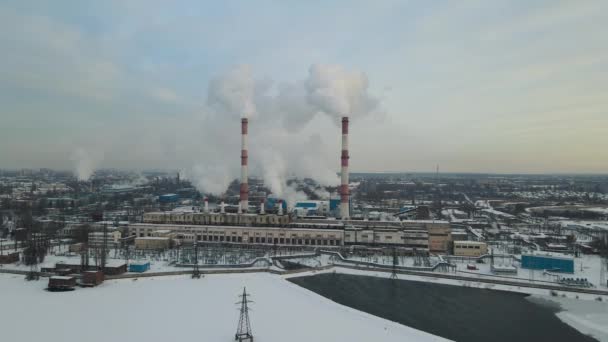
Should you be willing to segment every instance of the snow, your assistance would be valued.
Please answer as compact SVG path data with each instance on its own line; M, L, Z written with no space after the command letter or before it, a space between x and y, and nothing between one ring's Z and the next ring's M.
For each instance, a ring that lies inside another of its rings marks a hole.
M539 299L553 302L560 305L562 310L556 314L560 320L585 334L590 335L601 341L608 341L608 303L604 302L585 300L581 300L569 298L535 295L529 299L534 302Z
M51 293L43 290L46 286L46 280L27 282L20 276L0 275L0 301L7 310L0 310L0 320L5 327L2 332L3 340L18 342L42 340L52 342L77 341L86 336L86 340L91 342L104 341L184 341L189 340L212 341L233 341L238 318L237 296L245 285L253 301L250 317L255 340L263 342L284 341L379 341L445 341L445 339L420 331L343 306L289 282L280 276L262 273L251 274L209 275L197 280L178 276L107 281L95 288L79 288L71 292ZM28 322L35 322L36 329L31 329Z

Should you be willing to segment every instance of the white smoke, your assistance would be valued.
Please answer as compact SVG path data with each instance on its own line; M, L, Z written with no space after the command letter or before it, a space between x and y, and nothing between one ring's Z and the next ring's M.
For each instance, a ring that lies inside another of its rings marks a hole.
M303 192L302 191L298 191L294 186L286 186L281 196L287 203L286 204L288 208L292 208L295 206L296 202L308 199L307 195Z
M79 147L72 154L70 159L74 164L74 170L77 177L79 181L87 181L93 174L96 168L104 157L102 152L87 150L85 148Z
M368 89L368 80L366 74L360 71L349 71L338 65L325 65L315 64L310 67L309 76L306 82L309 103L326 114L338 117L347 116L354 118L366 115L375 110L378 106L378 100L369 94Z
M230 173L227 173L225 168L220 165L206 165L198 164L186 170L183 172L184 179L188 179L192 182L194 186L202 192L219 195L223 193L234 178Z
M252 117L255 113L254 95L255 89L255 83L252 72L250 67L244 65L236 67L219 77L212 79L209 84L208 93L208 104L212 106L216 106L221 110L227 110L229 114L245 117Z
M336 171L339 167L339 152L338 139L340 132L337 128L327 141L312 127L312 123L326 127L328 122L339 123L339 117L346 115L357 118L374 112L378 106L378 100L369 94L367 76L361 71L350 71L340 66L324 65L312 65L309 70L307 79L281 83L274 87L272 81L255 79L249 66L239 66L214 78L209 85L207 102L209 111L198 134L203 137L200 153L208 161L203 164L195 162L184 174L203 192L219 193L225 190L230 181L238 176L240 123L236 117L254 117L249 123L249 168L254 176L256 170L275 196L305 199L305 194L286 186L288 177L312 178L322 185L337 185L339 181Z

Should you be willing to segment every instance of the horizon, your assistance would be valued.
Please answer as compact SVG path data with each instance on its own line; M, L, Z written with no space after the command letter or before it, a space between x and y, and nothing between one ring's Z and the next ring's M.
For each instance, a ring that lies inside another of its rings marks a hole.
M323 184L337 184L336 171L340 169L340 116L350 116L350 169L368 172L430 172L437 163L447 172L501 174L605 174L608 170L608 155L604 132L608 124L608 100L603 92L608 60L608 48L599 35L608 20L608 3L600 1L576 2L543 1L528 3L470 1L465 3L415 2L283 4L274 2L223 4L203 4L189 0L172 3L142 1L93 3L40 1L33 5L14 0L0 3L0 42L7 53L0 56L1 90L0 164L8 168L37 168L70 169L86 180L96 168L137 169L179 169L201 189L215 191L239 175L240 117L249 117L249 173L262 176L278 194L285 189L285 179L291 175L312 178Z

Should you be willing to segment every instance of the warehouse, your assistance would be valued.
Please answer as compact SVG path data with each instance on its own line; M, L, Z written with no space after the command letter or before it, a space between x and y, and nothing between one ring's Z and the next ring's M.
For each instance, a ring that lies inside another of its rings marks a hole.
M521 267L528 269L547 270L557 272L574 273L574 259L569 257L559 255L551 254L528 254L522 255L521 262Z
M139 236L152 237L155 231L162 230L169 230L175 233L175 238L186 243L192 243L194 240L208 242L221 242L289 245L307 245L336 246L343 245L344 239L344 230L338 229L296 228L262 227L232 226L177 225L151 224L129 224L129 234ZM136 238L136 247L137 245L137 240L145 238Z

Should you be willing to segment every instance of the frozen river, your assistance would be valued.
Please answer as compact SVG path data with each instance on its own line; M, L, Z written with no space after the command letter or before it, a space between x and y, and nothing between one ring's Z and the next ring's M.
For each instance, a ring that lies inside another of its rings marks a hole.
M561 321L555 314L559 307L555 305L539 305L526 299L525 295L517 293L420 282L334 273L326 273L313 276L290 278L293 282L318 293L339 303L418 329L456 341L483 342L491 341L498 342L553 341L551 342L596 341Z

